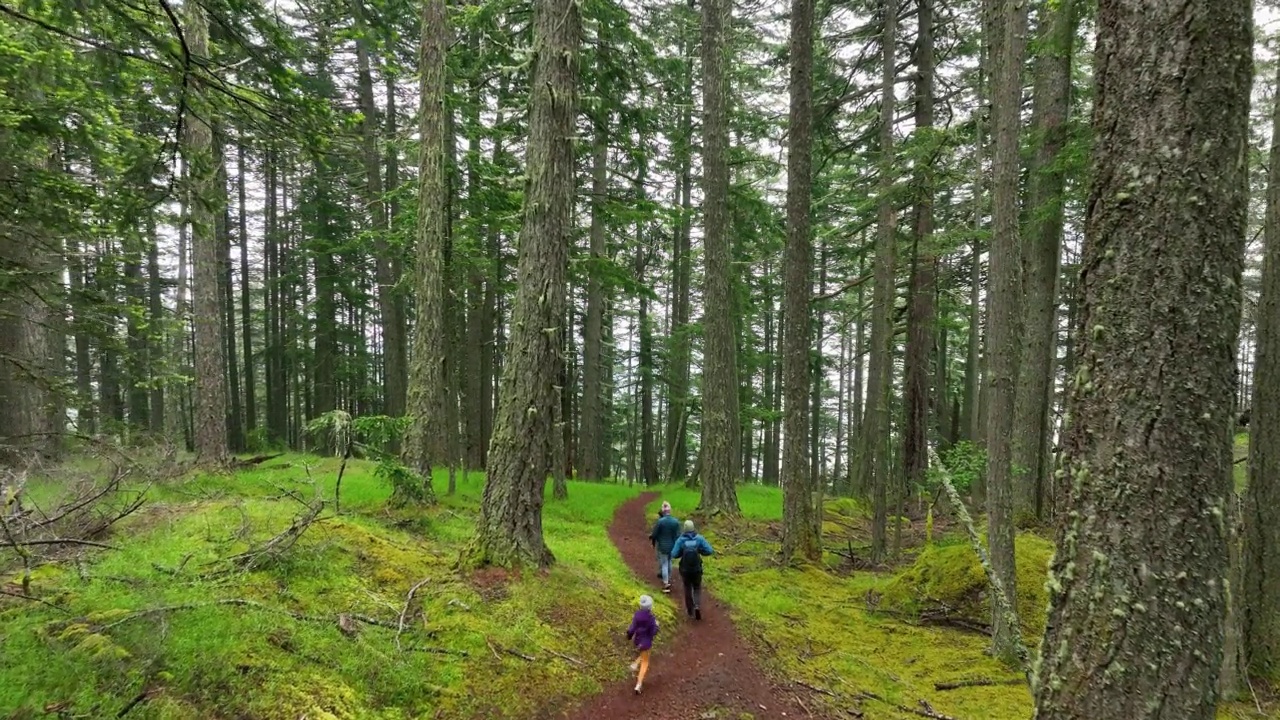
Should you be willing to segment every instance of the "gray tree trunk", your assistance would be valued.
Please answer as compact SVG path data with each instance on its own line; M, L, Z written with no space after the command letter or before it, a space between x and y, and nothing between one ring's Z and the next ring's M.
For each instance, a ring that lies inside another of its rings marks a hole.
M1209 720L1214 717L1222 652L1232 448L1230 435L1248 196L1248 120L1252 75L1252 4L1246 0L1193 0L1173 6L1138 0L1101 0L1098 7L1091 185L1082 265L1077 366L1072 381L1061 464L1069 487L1049 582L1051 606L1036 687L1036 717L1040 720L1123 718L1130 720Z

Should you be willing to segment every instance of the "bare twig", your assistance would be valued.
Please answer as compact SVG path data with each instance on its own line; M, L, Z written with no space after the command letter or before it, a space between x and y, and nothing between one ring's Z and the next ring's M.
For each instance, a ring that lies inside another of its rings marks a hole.
M585 663L582 661L549 648L543 647L543 650L552 655L567 661L579 667L585 667Z
M8 597L16 598L38 603L52 608L61 612L69 614L69 611L45 600L41 598L25 594L12 592L0 589L0 595Z
M57 538L55 539L31 539L16 541L11 540L0 545L0 547L7 547L15 549L25 546L66 545L78 545L102 548L107 549L118 549L116 546L94 541L72 538Z
M401 649L400 638L404 630L406 617L415 594L424 585L430 581L430 578L424 578L412 587L408 593L404 606L399 615L395 642L397 649Z

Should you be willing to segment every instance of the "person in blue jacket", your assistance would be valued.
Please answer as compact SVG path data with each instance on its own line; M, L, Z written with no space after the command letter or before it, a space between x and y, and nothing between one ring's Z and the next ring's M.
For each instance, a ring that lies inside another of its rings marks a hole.
M697 620L701 619L700 601L703 572L703 557L714 554L713 548L703 536L697 533L693 521L686 520L683 527L684 532L674 543L670 557L679 559L679 570L684 588L685 602L687 614Z
M658 575L663 583L663 592L669 594L671 582L670 578L672 557L671 552L672 548L680 534L681 527L679 521L671 515L671 505L667 502L663 502L658 519L652 529L649 538L657 553L659 566Z

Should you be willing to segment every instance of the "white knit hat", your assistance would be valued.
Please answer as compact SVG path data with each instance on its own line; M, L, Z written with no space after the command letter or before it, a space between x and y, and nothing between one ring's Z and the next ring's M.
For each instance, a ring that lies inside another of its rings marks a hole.
M645 594L640 597L639 601L639 605L641 609L652 609L653 605L653 600L651 596Z

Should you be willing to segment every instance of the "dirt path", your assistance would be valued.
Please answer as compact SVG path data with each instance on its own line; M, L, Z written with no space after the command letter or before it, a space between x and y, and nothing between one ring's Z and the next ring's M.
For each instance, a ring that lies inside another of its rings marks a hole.
M725 608L704 585L701 603L702 621L686 620L683 605L683 589L678 579L673 579L672 598L679 603L676 627L663 626L656 641L653 660L641 696L633 694L634 678L614 683L584 705L561 716L575 720L696 720L712 709L717 720L736 720L747 717L762 720L821 717L805 708L800 699L804 691L776 686L753 660L746 644L739 638ZM634 573L654 587L653 597L661 603L660 582L656 579L656 556L647 538L653 518L646 515L645 508L657 495L649 492L619 507L609 529L610 538ZM630 617L618 619L620 635ZM714 556L706 562L717 562Z

